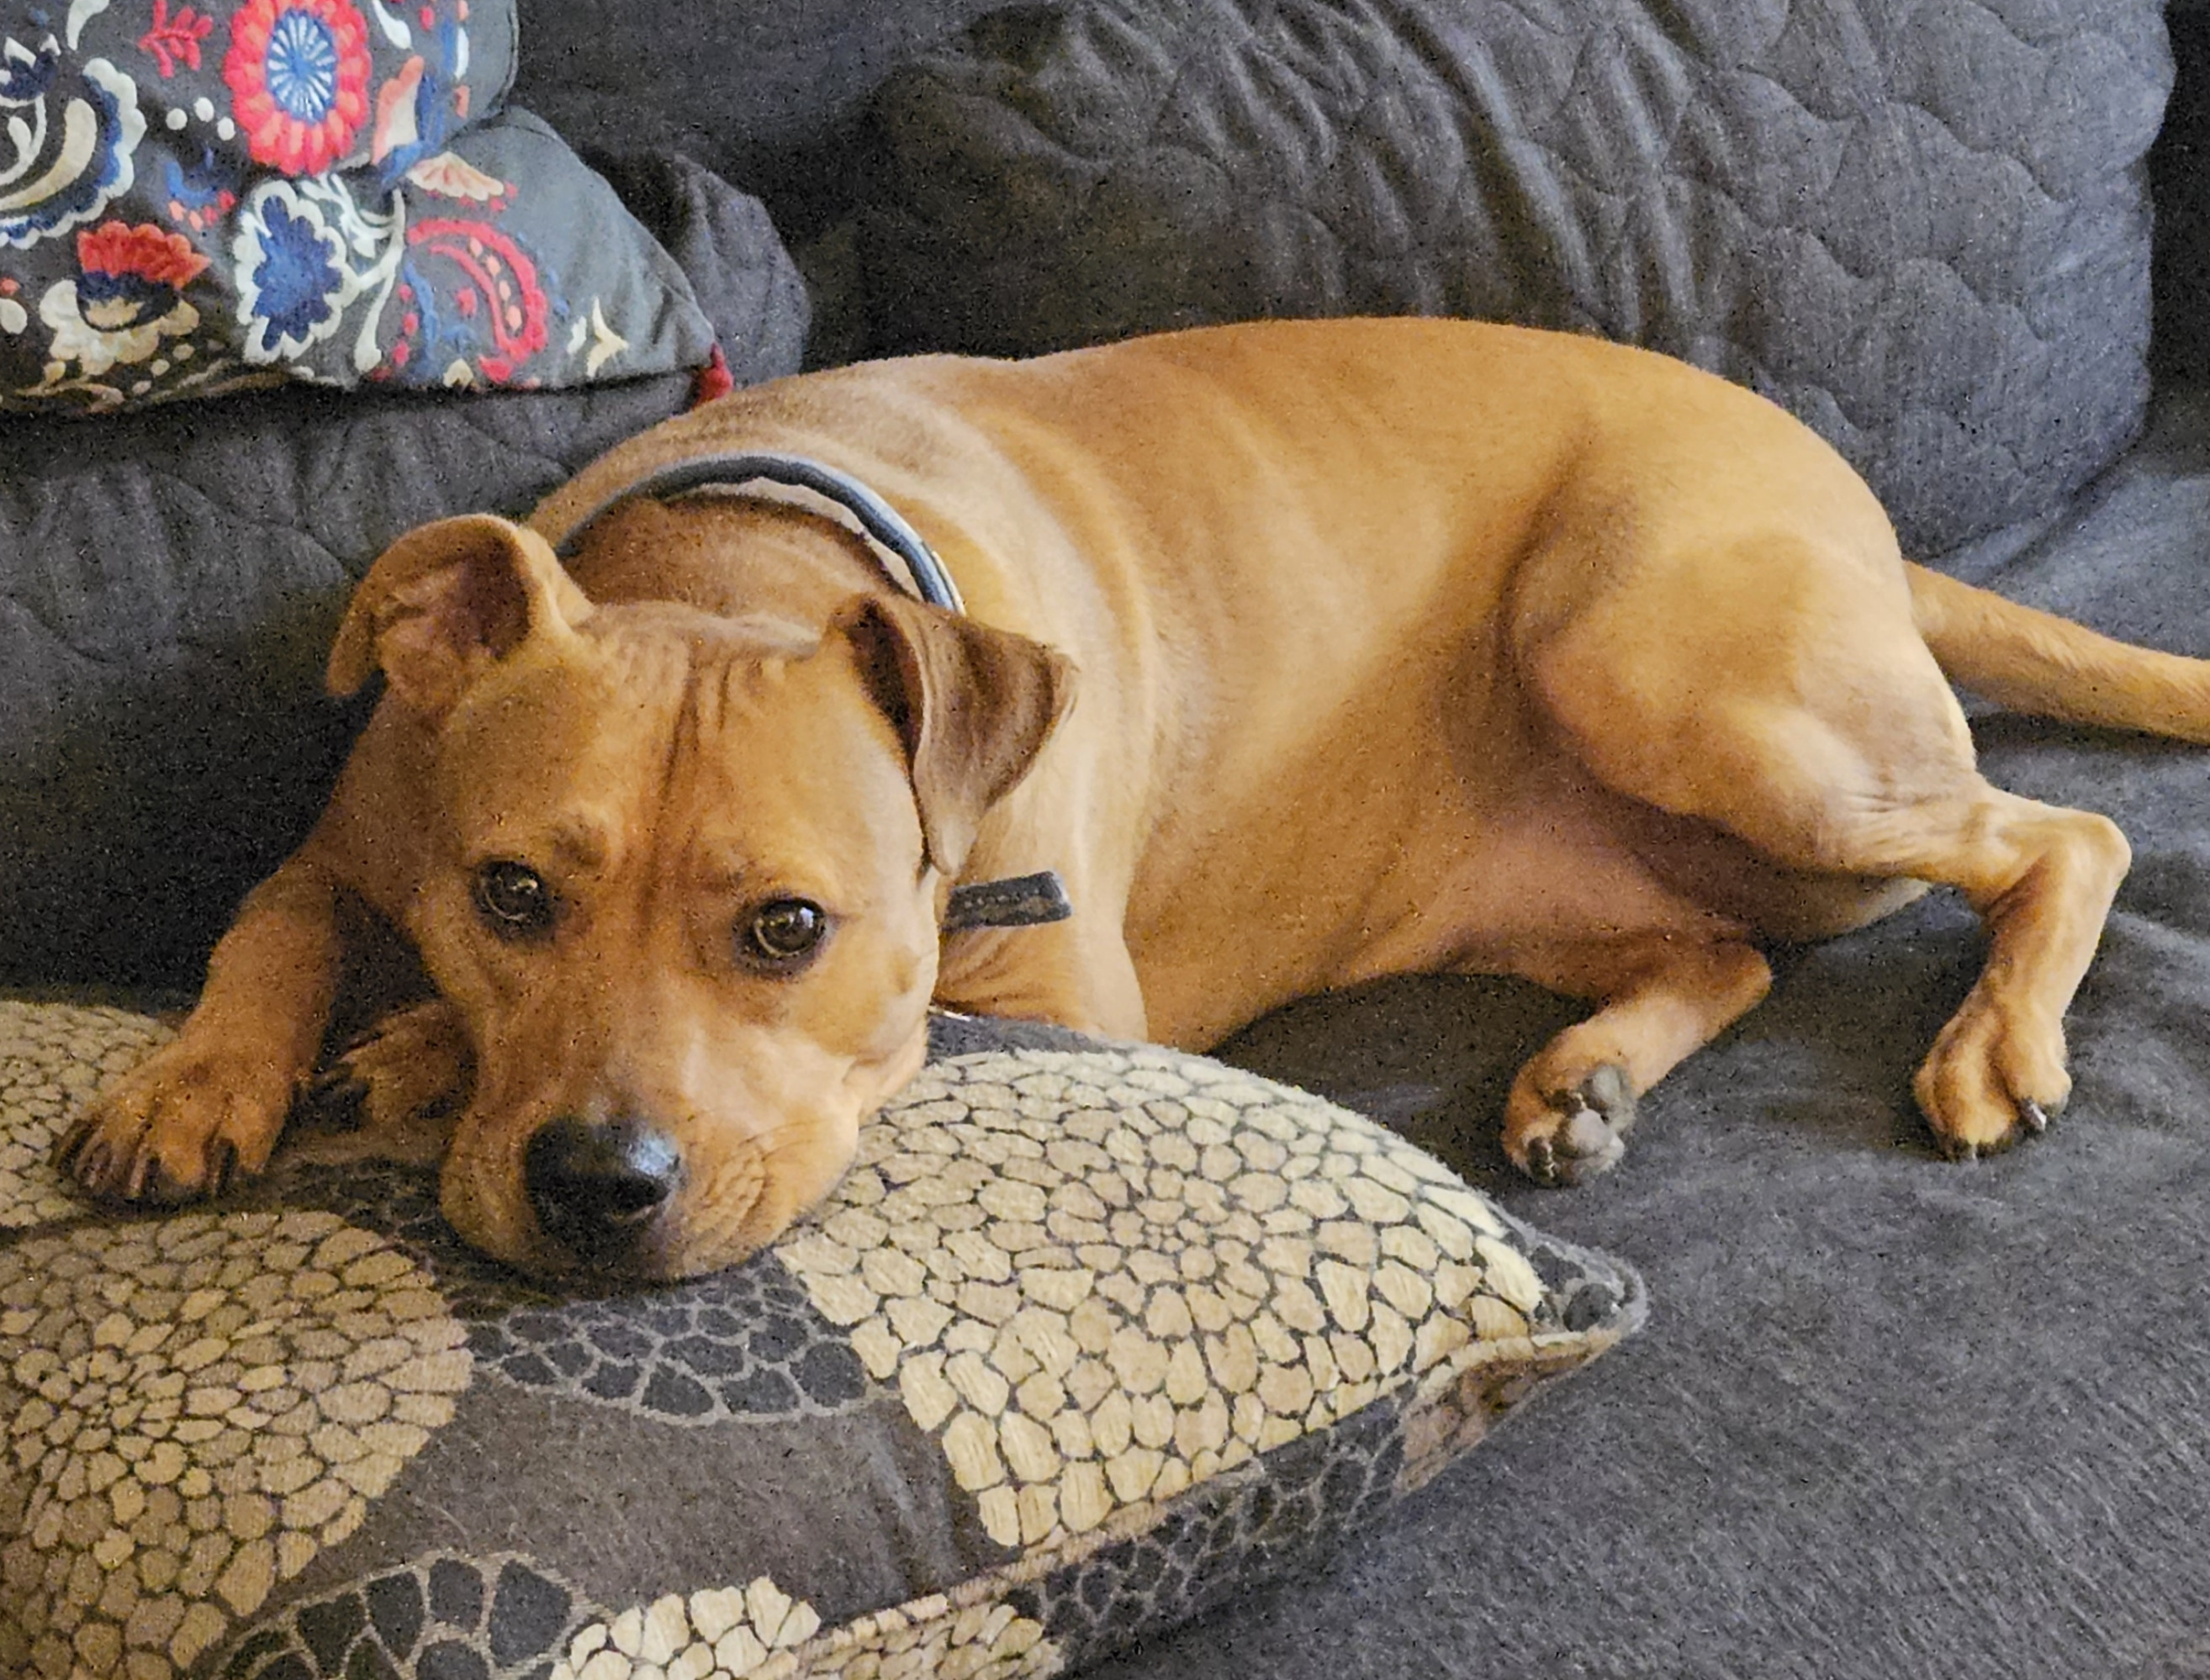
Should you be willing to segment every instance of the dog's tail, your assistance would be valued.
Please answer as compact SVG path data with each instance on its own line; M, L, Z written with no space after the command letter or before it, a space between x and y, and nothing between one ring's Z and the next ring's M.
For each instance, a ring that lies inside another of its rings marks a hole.
M1907 567L1917 625L1944 674L1960 686L2014 710L2086 724L2126 729L2210 745L2210 662L2143 649L2103 636L2056 615L2030 608L1915 565Z

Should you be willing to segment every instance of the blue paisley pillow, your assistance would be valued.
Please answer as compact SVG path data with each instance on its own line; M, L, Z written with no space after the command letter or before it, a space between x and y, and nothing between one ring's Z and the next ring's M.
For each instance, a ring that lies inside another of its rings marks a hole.
M555 134L525 112L499 109L516 64L513 6L480 0L247 0L203 6L160 0L71 0L63 16L32 9L0 33L0 409L100 411L293 378L335 385L554 387L704 366L713 353L713 332L679 269Z

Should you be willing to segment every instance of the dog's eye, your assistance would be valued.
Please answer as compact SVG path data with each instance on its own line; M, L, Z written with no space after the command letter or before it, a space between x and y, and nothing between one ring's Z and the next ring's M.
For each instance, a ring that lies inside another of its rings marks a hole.
M473 896L478 912L492 931L505 938L524 938L543 934L551 927L555 914L555 900L549 885L534 870L522 863L501 860L486 863L476 872Z
M814 953L829 930L829 917L820 906L806 900L792 898L770 901L757 909L740 931L742 954L757 965L778 969L793 967Z

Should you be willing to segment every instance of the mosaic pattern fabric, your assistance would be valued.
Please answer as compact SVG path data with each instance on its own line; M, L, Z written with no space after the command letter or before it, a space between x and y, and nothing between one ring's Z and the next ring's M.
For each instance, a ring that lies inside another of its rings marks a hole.
M2148 402L2150 211L2142 158L2157 133L2173 74L2159 0L1937 0L1875 7L1835 0L1074 0L999 10L894 76L874 110L884 167L867 189L863 231L877 351L921 347L1024 354L1150 329L1271 316L1440 313L1594 333L1676 354L1764 393L1821 432L1867 477L1921 556L2061 505L2139 432Z
M96 1079L146 1051L161 1029L122 1010L0 1001L0 1671L51 1679L318 1680L318 1677L562 1680L1057 1674L1321 1552L1477 1441L1495 1416L1639 1326L1645 1304L1632 1272L1513 1222L1409 1144L1345 1110L1201 1059L963 1022L940 1033L932 1066L864 1134L855 1166L817 1214L746 1266L675 1287L636 1293L554 1292L461 1249L437 1218L432 1178L400 1166L290 1164L233 1204L124 1219L77 1208L43 1156Z
M98 412L292 378L340 386L552 386L703 366L713 334L678 267L553 133L524 112L498 109L515 71L515 15L510 0L443 0L396 6L382 0L71 0L61 16L43 7L0 13L0 410Z

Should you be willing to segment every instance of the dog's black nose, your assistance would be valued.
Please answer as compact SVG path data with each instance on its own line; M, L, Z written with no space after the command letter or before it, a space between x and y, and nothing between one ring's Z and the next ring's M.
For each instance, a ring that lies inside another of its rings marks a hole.
M673 1139L650 1123L626 1117L599 1121L564 1115L542 1125L526 1147L523 1177L529 1199L545 1232L586 1264L619 1263L638 1258L683 1176L682 1156Z

